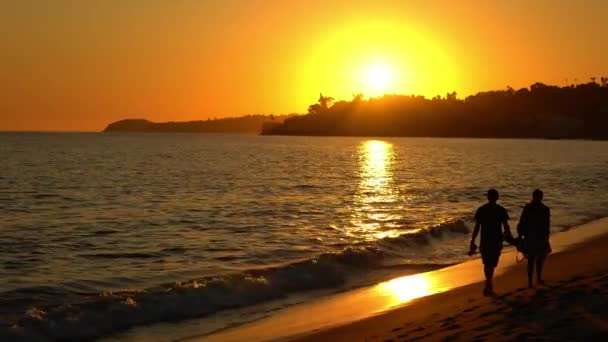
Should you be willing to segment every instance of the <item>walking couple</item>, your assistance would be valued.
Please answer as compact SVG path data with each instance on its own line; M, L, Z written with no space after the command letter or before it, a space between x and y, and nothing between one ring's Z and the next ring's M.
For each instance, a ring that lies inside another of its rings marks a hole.
M480 248L486 281L483 295L489 295L493 293L493 285L492 280L496 266L497 266L503 245L503 240L517 246L526 256L528 260L528 286L533 288L533 274L536 267L537 284L544 285L542 277L543 264L547 255L551 250L549 242L550 228L550 209L542 203L544 193L540 190L534 190L531 201L523 208L517 228L518 238L513 238L508 223L509 217L505 208L497 204L499 197L498 190L490 189L487 193L488 202L477 210L475 217L476 222L470 245L470 254L477 249L475 242L477 236L481 230Z

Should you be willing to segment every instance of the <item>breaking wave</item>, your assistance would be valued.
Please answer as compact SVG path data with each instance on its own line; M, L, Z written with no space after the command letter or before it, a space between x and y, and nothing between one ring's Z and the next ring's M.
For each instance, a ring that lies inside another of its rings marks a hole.
M22 313L11 322L0 322L0 340L74 340L91 339L111 334L135 326L167 321L175 321L200 317L223 310L241 307L283 298L293 293L318 289L339 288L345 285L350 278L387 267L384 260L399 258L398 251L406 247L410 249L426 245L449 234L466 234L470 231L462 220L455 220L424 230L378 240L368 245L348 247L338 252L322 254L316 258L268 268L250 270L240 273L192 280L139 291L117 291L85 296L76 301L46 307L29 305L10 308ZM413 271L420 272L447 266L447 264L424 263L400 265ZM90 256L92 257L113 258L118 256L114 254ZM128 254L127 257L148 257L144 255Z

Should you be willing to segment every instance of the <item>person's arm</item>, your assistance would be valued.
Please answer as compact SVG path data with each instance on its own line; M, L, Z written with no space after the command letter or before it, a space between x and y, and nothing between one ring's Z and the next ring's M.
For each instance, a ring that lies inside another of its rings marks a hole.
M512 243L513 243L513 239L512 232L511 232L509 224L507 220L504 220L503 223L504 234L507 238L507 242Z
M473 231L472 236L470 243L471 248L472 247L475 246L475 242L480 230L480 224L477 220Z
M545 228L546 239L548 240L550 236L550 210L547 206L546 215L545 223L547 225L543 228Z
M474 217L476 222L475 225L472 235L471 241L470 244L471 249L473 249L473 246L475 246L475 242L480 230L481 225L480 222L480 210L479 208L476 212Z
M509 238L508 242L512 243L512 235L508 221L509 220L509 216L505 209L503 219L503 223L502 221L504 231L504 235Z
M518 236L522 237L526 235L526 228L528 217L528 213L527 206L524 206L517 226L517 230Z

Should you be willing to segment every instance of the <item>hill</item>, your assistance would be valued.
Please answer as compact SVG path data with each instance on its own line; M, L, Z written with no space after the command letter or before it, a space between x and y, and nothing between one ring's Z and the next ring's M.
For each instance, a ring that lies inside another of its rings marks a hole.
M321 95L317 103L310 106L306 115L286 119L282 124L266 127L262 134L273 135L323 135L346 136L399 136L513 138L557 138L608 139L608 78L601 78L601 83L596 82L560 87L536 83L527 88L516 90L509 87L504 90L482 92L459 100L455 92L429 99L422 96L388 95L364 100L362 95L356 95L352 101L339 101L334 103L332 98Z
M118 121L110 124L105 128L103 132L171 132L194 133L242 133L259 134L262 130L264 125L277 125L282 123L289 115L276 116L270 115L246 115L248 116L216 119L211 119L204 121L170 122L157 123L142 119L127 119Z

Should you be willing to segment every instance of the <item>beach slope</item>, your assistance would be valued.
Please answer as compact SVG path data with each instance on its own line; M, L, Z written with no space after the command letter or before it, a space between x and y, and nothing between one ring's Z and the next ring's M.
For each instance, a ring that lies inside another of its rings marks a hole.
M203 342L216 341L241 341L245 340L266 341L286 340L293 341L400 341L423 340L537 340L588 340L606 336L608 332L608 229L608 218L602 218L551 236L553 251L546 263L545 276L546 286L527 289L526 263L516 263L516 251L512 248L504 249L496 273L495 286L496 296L486 297L482 296L483 282L482 264L478 258L438 270L400 277L372 286L341 293L289 308L275 315L240 326L203 336L194 333L187 341Z
M608 235L603 235L550 256L546 265L546 286L529 289L525 286L526 282L525 263L518 264L510 268L495 280L497 296L485 297L481 294L482 284L470 285L420 299L406 306L346 325L327 329L294 338L298 341L404 341L425 340L476 341L487 340L495 341L508 340L598 340L608 338Z

